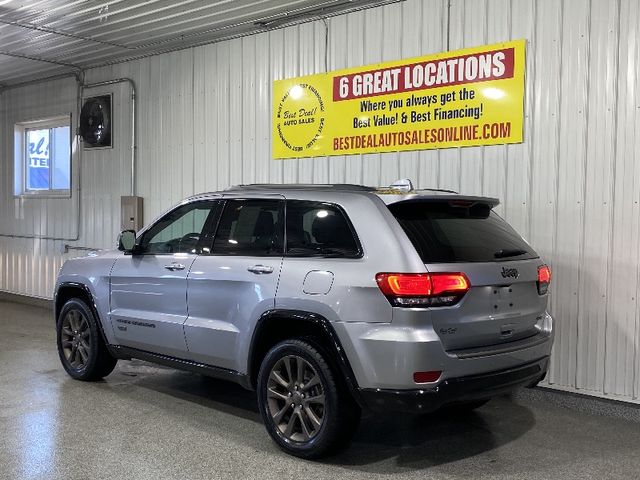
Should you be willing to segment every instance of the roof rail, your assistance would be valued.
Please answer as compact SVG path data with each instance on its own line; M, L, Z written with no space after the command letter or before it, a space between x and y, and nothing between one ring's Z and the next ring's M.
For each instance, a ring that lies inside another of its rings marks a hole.
M330 190L360 192L378 192L388 190L393 190L404 191L408 193L415 192L438 192L454 194L460 194L456 191L447 189L428 188L405 190L408 185L392 185L388 187L375 187L353 184L267 184L241 184L228 187L225 191L250 191L273 190L309 190L307 189L321 190L325 189Z
M286 190L319 189L330 189L344 191L354 191L371 192L376 191L376 188L361 185L351 184L242 184L229 187L224 191L267 190Z
M453 190L445 189L428 188L424 188L422 189L416 189L415 191L419 192L420 191L424 191L439 192L455 194L459 194L459 192Z

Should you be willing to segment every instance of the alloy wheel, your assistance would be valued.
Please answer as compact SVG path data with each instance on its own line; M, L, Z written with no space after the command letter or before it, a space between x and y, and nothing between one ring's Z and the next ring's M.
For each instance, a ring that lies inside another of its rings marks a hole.
M90 354L90 335L89 322L81 311L73 309L68 312L62 320L61 331L61 344L64 355L70 366L74 369L79 371L84 369L88 362Z
M324 388L321 378L316 370L308 361L297 355L287 355L276 362L270 372L267 384L267 394L268 412L281 435L288 440L296 442L308 442L317 435L323 425L325 413L325 399Z

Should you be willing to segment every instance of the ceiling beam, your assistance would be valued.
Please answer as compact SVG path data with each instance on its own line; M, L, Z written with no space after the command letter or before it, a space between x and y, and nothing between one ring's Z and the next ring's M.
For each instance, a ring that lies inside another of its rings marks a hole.
M81 67L75 64L46 59L28 55L0 50L0 55L3 55L11 57L25 59L33 61L41 62L63 66L76 69L81 71Z
M120 48L128 50L135 50L136 48L113 42L96 39L92 37L82 36L51 28L25 23L0 19L0 24L2 24L44 33L91 42Z

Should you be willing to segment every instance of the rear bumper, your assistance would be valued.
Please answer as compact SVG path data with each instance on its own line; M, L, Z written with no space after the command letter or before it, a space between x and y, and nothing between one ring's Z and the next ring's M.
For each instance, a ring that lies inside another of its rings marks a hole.
M354 322L332 323L354 374L358 387L363 390L405 391L437 389L443 382L454 379L485 375L489 372L505 371L535 362L550 355L553 342L553 320L549 314L541 315L540 333L526 339L480 348L445 351L440 338L427 319L423 322L414 318L403 319L399 318L388 324ZM413 373L428 371L442 371L441 379L435 384L419 384L414 382Z
M381 389L361 389L360 393L364 406L372 410L390 410L417 413L427 413L436 410L442 406L476 400L488 399L498 395L508 393L518 388L530 386L543 379L548 369L549 357L545 356L533 362L506 369L475 375L446 379L431 389L407 390Z

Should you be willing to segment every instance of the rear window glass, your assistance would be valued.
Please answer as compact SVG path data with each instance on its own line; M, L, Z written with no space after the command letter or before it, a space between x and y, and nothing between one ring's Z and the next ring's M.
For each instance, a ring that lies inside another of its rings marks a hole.
M286 252L288 256L308 257L313 256L354 258L359 256L360 250L346 217L336 206L330 204L306 201L298 201L292 200L287 202L286 224L287 244Z
M413 244L424 263L483 262L530 259L538 256L516 231L486 205L477 203L472 204L461 201L451 202L402 202L390 205L389 208L398 221Z

